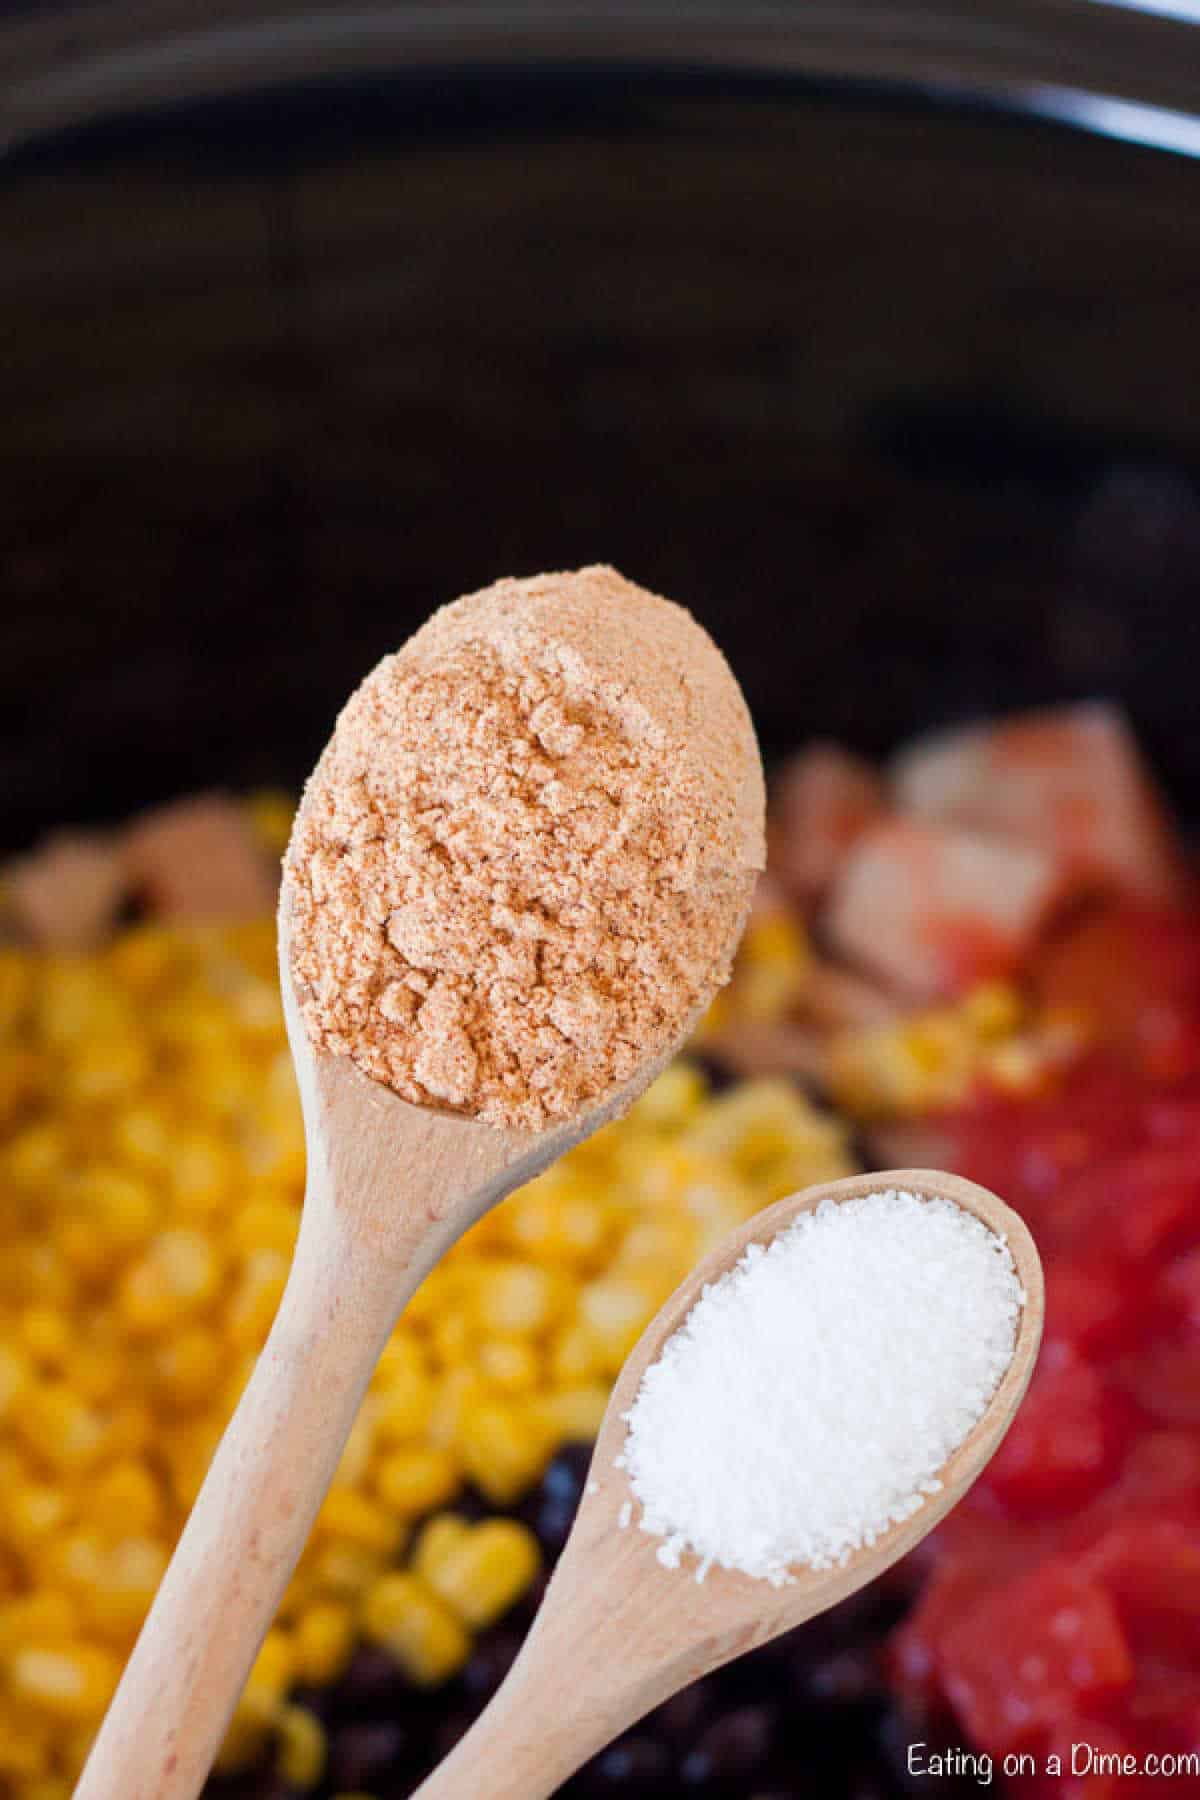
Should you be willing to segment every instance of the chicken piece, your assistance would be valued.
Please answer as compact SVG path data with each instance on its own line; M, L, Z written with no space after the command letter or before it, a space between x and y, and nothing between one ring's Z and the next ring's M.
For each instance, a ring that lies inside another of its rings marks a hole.
M13 862L6 872L6 910L18 935L42 948L72 950L92 949L109 935L126 896L127 876L116 839L98 833L64 832L53 835L32 853Z
M243 809L227 797L213 794L186 799L144 815L129 828L125 843L125 859L132 887L157 916L180 921L199 922L261 917L274 911L277 882Z
M884 809L883 786L872 765L833 744L814 743L787 761L772 784L768 821L768 867L799 904L809 907L830 888L856 838Z
M1095 702L1052 709L923 739L896 757L891 774L899 806L928 818L1034 845L1064 859L1068 866L1129 894L1167 904L1179 901L1187 880L1182 851L1166 809L1143 762L1124 713L1112 704Z
M958 993L979 981L1011 974L1028 954L1046 920L1076 884L1065 880L1061 863L1042 849L973 835L929 821L894 816L872 827L852 850L824 913L825 935L840 954L916 998Z

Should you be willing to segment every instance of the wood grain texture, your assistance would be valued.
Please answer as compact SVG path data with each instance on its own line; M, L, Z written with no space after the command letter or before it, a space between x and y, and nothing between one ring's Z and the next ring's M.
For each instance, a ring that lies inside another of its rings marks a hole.
M1030 1380L1043 1330L1044 1292L1039 1256L1024 1222L992 1193L962 1178L930 1170L903 1169L862 1175L810 1188L763 1211L730 1237L694 1271L654 1319L628 1359L610 1399L577 1519L529 1637L501 1690L470 1732L419 1790L420 1800L542 1800L592 1755L679 1689L719 1666L828 1609L869 1582L915 1546L966 1493L1003 1440ZM892 1187L951 1200L1007 1238L1025 1295L1012 1361L983 1417L941 1471L942 1489L915 1514L833 1571L796 1570L792 1583L781 1588L716 1566L697 1584L694 1556L672 1571L657 1561L659 1542L635 1528L619 1528L620 1507L632 1497L625 1474L614 1465L625 1439L625 1419L645 1371L692 1309L703 1286L726 1272L752 1242L767 1243L797 1217L829 1198L840 1202Z

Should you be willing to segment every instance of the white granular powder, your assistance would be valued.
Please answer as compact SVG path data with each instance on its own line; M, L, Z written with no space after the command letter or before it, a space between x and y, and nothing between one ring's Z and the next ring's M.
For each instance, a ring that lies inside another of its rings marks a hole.
M828 1200L798 1219L768 1245L752 1245L734 1268L710 1286L646 1372L631 1410L623 1454L618 1460L642 1509L641 1529L663 1539L658 1560L674 1568L686 1552L700 1558L699 1580L713 1563L781 1585L794 1567L830 1568L911 1515L940 1488L939 1471L980 1419L1012 1358L1023 1295L1009 1249L1001 1238L952 1202L892 1190L838 1203Z

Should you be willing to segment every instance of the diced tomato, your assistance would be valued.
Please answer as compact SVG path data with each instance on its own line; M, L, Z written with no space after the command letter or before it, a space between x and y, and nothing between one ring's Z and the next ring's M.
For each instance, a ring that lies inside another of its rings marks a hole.
M1126 1265L1113 1261L1075 1261L1062 1256L1045 1264L1046 1292L1046 1318L1043 1353L1050 1362L1062 1361L1064 1351L1071 1357L1109 1352L1135 1344L1146 1330L1147 1283Z
M1168 1341L1155 1343L1143 1351L1121 1360L1114 1373L1121 1386L1152 1419L1161 1423L1200 1429L1200 1342L1174 1343Z
M1200 1247L1189 1251L1173 1260L1162 1273L1158 1284L1157 1297L1163 1310L1169 1316L1173 1313L1193 1329L1200 1330Z
M1132 1646L1147 1649L1165 1643L1176 1649L1185 1648L1200 1658L1200 1515L1176 1518L1158 1517L1134 1512L1115 1522L1080 1559L1080 1569L1111 1596ZM1200 1700L1200 1676L1196 1693Z
M997 1586L942 1634L937 1658L943 1687L975 1743L995 1755L1045 1740L1066 1714L1129 1689L1135 1675L1132 1657L1116 1609L1108 1595L1068 1566L1049 1562L1016 1582Z
M1192 916L1128 906L1094 912L1042 946L1033 965L1034 986L1044 1006L1083 1016L1100 1041L1154 1080L1177 1080L1200 1071L1200 934Z
M1117 1247L1133 1259L1144 1260L1160 1256L1170 1249L1200 1238L1200 1159L1196 1142L1140 1149L1097 1172L1097 1179L1104 1183L1106 1209L1112 1219Z
M1129 1443L1133 1422L1128 1404L1087 1364L1071 1361L1056 1367L1047 1361L1043 1363L1008 1435L983 1478L985 1486L1008 1509L1021 1516L1055 1516L1074 1512L1116 1474Z
M989 1594L995 1582L995 1571L985 1551L949 1551L940 1557L912 1612L893 1638L890 1649L890 1663L894 1677L907 1695L933 1704L942 1698L940 1659L946 1634L965 1616L970 1616Z

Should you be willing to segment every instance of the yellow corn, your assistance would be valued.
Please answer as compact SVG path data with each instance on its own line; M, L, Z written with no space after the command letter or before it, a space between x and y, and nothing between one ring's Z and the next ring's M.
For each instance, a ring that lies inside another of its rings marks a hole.
M330 1491L318 1515L315 1531L344 1543L384 1557L391 1557L397 1550L404 1531L400 1521L384 1507L351 1488L334 1486Z
M420 1531L413 1550L412 1567L414 1573L429 1582L431 1572L440 1567L453 1549L466 1539L472 1529L467 1520L455 1513L436 1513Z
M369 1591L363 1603L362 1626L365 1637L388 1651L412 1681L421 1687L439 1684L460 1668L470 1653L470 1637L454 1612L415 1574L396 1570L382 1577Z
M354 1645L356 1630L354 1615L349 1605L331 1600L313 1602L300 1613L292 1633L296 1676L301 1682L322 1687L335 1681L345 1668Z
M547 1459L549 1442L537 1419L526 1410L489 1400L465 1406L455 1439L464 1469L486 1496L498 1505L509 1505L536 1480Z
M98 1529L114 1536L133 1536L155 1530L163 1518L164 1500L160 1485L151 1472L141 1462L123 1460L109 1466L91 1485L87 1491L86 1512L89 1521Z
M413 1446L390 1453L380 1462L375 1478L376 1490L383 1505L401 1518L415 1518L452 1498L460 1484L459 1464L448 1451L432 1446Z
M0 1177L9 1201L0 1279L0 1793L4 1800L55 1800L82 1764L114 1671L129 1648L226 1421L273 1319L291 1260L303 1193L304 1137L274 982L274 930L264 923L187 932L149 923L82 958L0 950ZM559 1442L594 1432L613 1372L659 1300L682 1278L704 1244L763 1205L785 1177L796 1187L844 1168L842 1140L798 1098L715 1103L698 1071L681 1062L666 1072L629 1113L483 1220L424 1283L382 1356L314 1534L242 1697L220 1760L229 1769L274 1751L289 1786L311 1780L319 1746L289 1697L293 1683L328 1684L344 1671L361 1630L388 1648L413 1681L435 1684L462 1666L478 1623L510 1606L537 1568L532 1539L510 1520L475 1526L444 1510L467 1480L505 1506L538 1479ZM409 1567L395 1566L410 1521L418 1531Z
M314 1714L301 1707L289 1705L282 1708L277 1721L277 1753L276 1766L281 1777L290 1785L301 1788L311 1788L320 1781L326 1763L327 1745L324 1730Z
M440 1545L430 1545L422 1561L422 1572L429 1585L468 1625L479 1630L497 1620L523 1593L541 1568L541 1556L536 1537L528 1528L513 1519L491 1519Z
M119 1678L121 1664L117 1657L99 1648L81 1644L66 1648L30 1647L17 1651L9 1663L9 1683L12 1696L40 1717L72 1723L98 1721L106 1710Z

